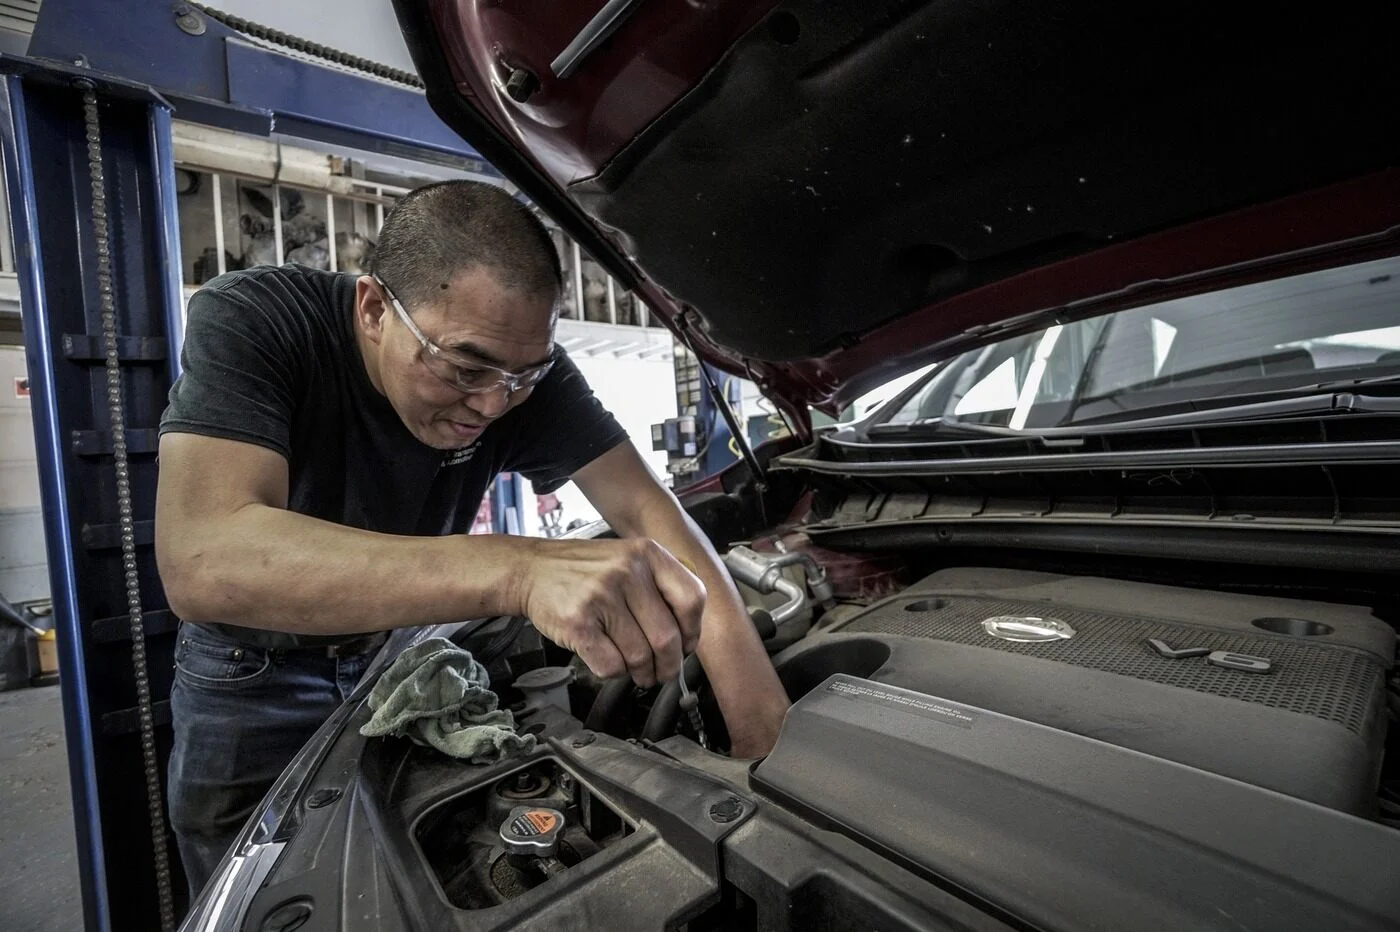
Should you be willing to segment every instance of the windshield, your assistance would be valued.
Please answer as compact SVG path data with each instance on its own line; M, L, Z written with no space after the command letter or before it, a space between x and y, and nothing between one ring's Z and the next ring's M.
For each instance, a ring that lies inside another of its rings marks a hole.
M1400 373L1400 258L1391 258L1159 303L1042 330L962 354L935 372L924 386L882 422L889 425L983 425L1022 431L1136 417L1149 408L1213 398Z

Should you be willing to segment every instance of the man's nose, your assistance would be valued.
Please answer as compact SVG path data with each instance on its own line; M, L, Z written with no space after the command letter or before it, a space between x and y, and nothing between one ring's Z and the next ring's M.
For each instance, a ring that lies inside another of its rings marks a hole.
M506 386L502 385L489 391L469 394L465 396L464 403L474 412L485 419L494 419L504 413L509 408L511 393Z

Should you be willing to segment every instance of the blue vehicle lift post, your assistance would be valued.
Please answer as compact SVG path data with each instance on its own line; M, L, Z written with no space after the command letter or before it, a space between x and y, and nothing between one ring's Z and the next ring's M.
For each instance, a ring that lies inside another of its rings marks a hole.
M6 62L1 130L20 286L60 657L64 711L86 924L91 929L152 927L158 911L153 867L149 882L135 883L131 864L155 864L138 719L107 390L93 207L83 96L88 89L97 94L117 312L117 349L125 413L138 573L156 723L167 723L175 622L167 609L152 554L156 428L175 370L180 317L178 237L175 233L170 108L151 91L70 71ZM158 760L169 756L169 730L156 732Z
M31 386L51 585L60 654L64 714L85 921L88 932L163 929L182 912L185 886L169 828L152 832L151 776L163 787L171 742L168 701L177 626L157 576L153 550L157 426L178 366L182 316L181 267L172 152L172 117L262 136L276 134L499 176L436 118L418 90L280 54L187 7L148 0L117 4L99 0L46 0L26 58L0 57L0 127ZM98 256L85 94L95 95L110 246L106 275ZM155 740L143 755L128 587L128 566L135 572ZM124 563L109 377L119 386L130 489L129 562ZM102 280L111 280L116 356L110 364L103 328ZM165 842L170 876L158 879L157 850Z

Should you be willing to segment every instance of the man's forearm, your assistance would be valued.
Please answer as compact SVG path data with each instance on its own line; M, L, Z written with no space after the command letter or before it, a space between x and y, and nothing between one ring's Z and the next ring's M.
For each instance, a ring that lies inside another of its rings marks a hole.
M162 574L174 610L185 619L311 634L347 634L521 612L520 571L528 557L529 540L494 536L404 537L349 528L277 508L254 504L220 519L219 528L192 540L162 540L159 555Z
M730 575L699 529L672 499L643 514L636 528L627 529L627 533L648 535L690 566L706 586L707 596L698 654L725 718L735 756L760 756L772 748L788 700Z
M774 669L741 601L730 585L723 598L707 604L698 653L729 729L732 753L739 758L765 755L773 746L788 700Z

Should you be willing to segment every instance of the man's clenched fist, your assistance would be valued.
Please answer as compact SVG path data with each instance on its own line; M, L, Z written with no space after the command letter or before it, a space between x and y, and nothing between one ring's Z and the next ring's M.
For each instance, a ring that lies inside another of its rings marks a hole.
M684 655L693 652L698 644L706 594L703 582L662 546L649 539L544 541L525 571L521 595L523 612L546 638L578 655L597 676L607 678L628 674L638 686L647 687L678 676Z

